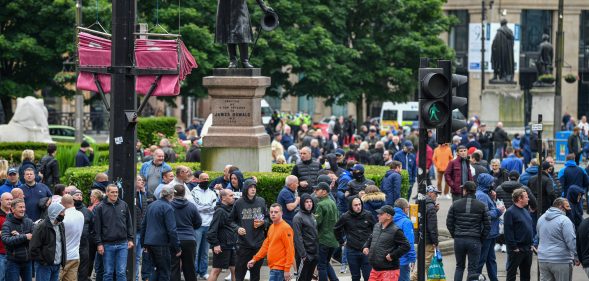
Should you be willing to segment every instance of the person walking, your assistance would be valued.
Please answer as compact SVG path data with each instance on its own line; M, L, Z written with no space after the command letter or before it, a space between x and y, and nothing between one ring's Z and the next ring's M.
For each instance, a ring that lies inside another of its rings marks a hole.
M67 251L66 244L66 236L63 222L65 214L65 207L58 203L52 203L48 209L48 217L38 224L34 231L30 244L30 253L35 261L35 266L36 270L35 279L39 281L57 281L60 273L60 268L66 266Z
M382 181L381 187L381 191L386 195L386 204L392 206L393 206L397 199L401 197L401 192L402 178L401 174L402 166L401 162L394 160L388 165L390 169L386 173Z
M530 273L532 262L532 250L533 240L532 219L527 208L529 198L527 192L522 188L518 188L512 192L513 205L504 213L504 233L508 256L507 263L507 281L515 281L519 267L520 281L529 281L531 277Z
M231 218L233 222L233 230L239 235L237 245L235 271L237 281L243 281L249 269L250 281L260 281L260 270L264 260L259 260L252 268L246 265L259 250L263 243L266 235L265 231L270 223L265 201L262 197L257 196L257 182L253 179L246 179L243 184L243 194L241 198L236 201L232 209Z
M275 203L270 206L270 217L273 223L268 230L268 234L261 248L251 260L247 264L248 268L253 267L258 261L263 260L267 255L268 261L268 265L270 269L269 277L269 281L277 281L290 280L290 269L294 262L294 258L295 252L293 239L294 235L293 231L289 224L282 219L282 208L280 204Z
M327 281L328 279L332 281L337 281L338 279L330 263L332 257L339 245L337 241L333 230L338 220L338 212L336 204L328 195L330 191L330 187L327 183L321 182L315 186L315 194L318 201L316 213L315 215L317 222L319 249L319 258L318 263L319 281Z
M5 281L19 281L19 276L21 281L32 281L32 264L29 252L29 243L32 238L33 226L33 221L26 216L26 206L23 198L13 200L11 205L12 211L8 216L2 227L1 235L2 243L6 246L7 258Z
M186 199L185 196L186 189L184 184L178 184L174 186L174 198L171 204L174 209L178 238L180 242L181 253L180 257L171 254L171 280L180 280L182 271L185 281L195 281L197 280L195 264L196 248L195 229L197 229L201 226L202 222L201 216L199 215L197 207Z
M410 245L401 229L392 222L395 214L394 210L391 206L385 205L378 212L378 222L374 227L371 235L363 246L363 253L368 256L369 262L372 268L370 275L369 281L398 281L400 272L399 267L399 259L408 252L410 251Z
M94 220L94 230L97 247L97 253L102 256L102 261L104 269L103 281L112 281L116 272L116 280L126 280L126 270L128 250L134 247L134 228L130 212L128 206L123 200L119 199L119 193L117 185L113 184L109 184L106 189L106 199L100 204L94 208L95 219Z
M457 147L457 157L449 163L447 167L444 175L446 182L450 187L453 201L459 200L463 195L462 186L468 181L472 181L472 176L468 159L467 158L467 150L465 146L461 145Z
M585 218L577 228L576 233L576 247L578 258L584 270L589 278L589 218Z
M395 213L393 220L395 225L401 229L405 235L408 241L410 246L410 250L400 258L400 270L399 281L410 281L410 276L411 270L416 260L416 253L414 247L414 235L413 224L409 216L409 212L410 208L409 203L406 199L400 198L395 201L394 209ZM428 224L432 222L428 222Z
M431 185L426 187L426 214L427 222L425 248L425 268L429 268L432 258L439 243L438 234L438 228L437 213L439 209L439 205L436 201L441 192L435 186ZM411 276L411 281L416 281L418 276L417 275L418 271L414 270Z
M505 209L504 205L497 207L496 203L491 198L495 196L492 186L494 178L489 174L480 174L477 180L477 184L476 199L480 201L486 205L491 227L488 235L482 242L481 253L477 270L478 275L482 273L483 266L485 266L486 264L488 276L491 281L497 281L497 266L494 248L496 240L499 235L499 221L502 214L504 213Z
M580 157L582 152L583 144L580 134L580 129L579 127L575 127L572 134L568 137L567 142L567 146L569 153L574 154L574 160L577 165L579 165L579 163Z
M182 253L178 236L174 209L170 203L173 200L175 192L174 187L168 186L164 186L160 194L160 198L149 205L142 223L141 232L141 244L144 248L144 251L148 253L155 269L149 280L158 281L167 281L171 280L171 254L179 257Z
M541 280L551 281L564 280L572 281L572 273L573 265L577 266L581 264L577 255L577 246L575 228L572 222L566 217L566 213L570 208L569 204L565 198L559 198L554 201L551 208L546 211L538 220L537 227L538 238L539 242L538 247L538 257Z
M436 169L437 186L438 190L443 190L443 196L450 199L449 189L449 185L446 183L444 183L444 189L442 189L442 184L446 170L448 165L453 159L452 151L448 143L440 145L434 149L434 152L432 160Z
M345 251L353 281L359 281L362 275L365 281L369 279L371 268L367 257L362 252L364 244L372 232L375 222L370 212L363 210L363 201L359 198L354 196L349 198L348 203L348 211L341 216L334 227L335 236L340 245L345 245Z
M298 267L298 281L311 281L318 261L318 250L319 246L317 240L318 236L317 223L314 216L315 206L315 202L309 194L303 194L301 197L301 207L293 219L294 240Z
M210 188L208 188L210 179L208 174L203 172L199 176L199 182L197 186L193 188L191 192L196 204L197 209L202 219L202 223L200 227L195 230L196 248L195 266L196 272L202 279L208 279L209 275L207 275L209 246L207 239L207 233L211 224L217 203L217 194Z
M215 207L215 210L207 236L207 240L213 250L212 269L207 281L216 281L222 269L230 269L231 280L235 281L235 254L236 256L235 250L237 238L237 234L234 230L232 224L231 213L234 203L234 195L232 190L228 189L223 189L219 191L220 204Z
M75 208L73 197L69 194L65 194L62 198L61 203L65 209L65 217L63 221L65 232L67 254L65 266L60 270L59 279L63 281L78 281L78 270L80 263L80 241L84 226L84 215Z
M297 177L299 181L299 194L305 193L309 193L309 194L313 192L312 187L316 185L317 181L316 180L319 174L319 170L321 169L321 164L317 161L312 159L312 155L311 148L306 146L300 149L300 153L301 161L294 166L292 170L291 174Z
M53 189L55 185L60 183L60 178L59 164L57 159L55 159L57 148L56 144L50 143L47 147L47 155L43 156L39 162L39 171L43 177L42 178L42 183Z
M481 251L482 243L488 236L491 227L486 205L475 198L477 189L475 182L467 181L463 187L463 198L454 202L449 210L446 225L450 234L454 240L454 250L456 258L456 267L454 275L454 281L462 281L465 268L466 259L468 256L468 270L467 279L471 281L474 276L478 276L477 271Z

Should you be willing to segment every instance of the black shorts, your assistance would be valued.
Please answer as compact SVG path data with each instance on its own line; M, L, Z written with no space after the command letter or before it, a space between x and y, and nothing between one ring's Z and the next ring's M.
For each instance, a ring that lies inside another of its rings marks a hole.
M213 253L213 268L217 268L226 269L230 267L234 267L235 265L235 250L233 249L225 249L219 254L217 254Z

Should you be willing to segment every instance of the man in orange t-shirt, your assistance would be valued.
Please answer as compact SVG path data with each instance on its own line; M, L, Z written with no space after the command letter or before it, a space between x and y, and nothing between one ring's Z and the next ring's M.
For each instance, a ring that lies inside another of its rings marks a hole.
M264 241L262 246L255 256L247 264L248 268L253 267L256 262L263 259L267 256L270 272L269 281L277 281L290 280L290 269L294 262L294 243L293 239L294 235L293 231L289 224L282 219L282 208L280 204L275 203L270 206L270 217L273 223L270 227L266 238Z
M449 144L445 143L445 144L440 145L434 149L433 158L433 162L436 168L437 187L439 191L440 190L444 190L444 195L448 197L449 191L449 187L448 183L444 184L445 188L442 189L442 182L444 179L444 175L447 167L449 163L453 158L452 152Z

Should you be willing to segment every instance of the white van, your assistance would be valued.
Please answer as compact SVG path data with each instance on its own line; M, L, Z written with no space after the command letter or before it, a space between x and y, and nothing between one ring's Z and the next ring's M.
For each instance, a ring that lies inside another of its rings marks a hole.
M397 103L389 102L384 102L381 109L380 118L381 130L381 134L385 133L391 129L394 126L397 130L404 126L411 127L418 124L419 113L418 102Z
M265 125L269 124L270 121L273 113L273 110L265 99L261 99L261 107L262 121L263 125Z

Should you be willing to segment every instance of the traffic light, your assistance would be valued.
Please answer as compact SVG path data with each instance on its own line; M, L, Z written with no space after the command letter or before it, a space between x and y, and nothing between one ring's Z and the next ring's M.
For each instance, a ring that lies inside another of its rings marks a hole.
M447 104L448 95L451 95L451 83L445 74L442 68L419 68L419 117L420 126L423 128L433 129L444 125L449 119L450 113L448 103Z
M454 110L467 104L467 98L461 97L456 97L456 89L466 84L468 80L467 76L461 75L451 74L451 87L452 91L447 95L446 104L449 104L448 111L450 114L449 120L440 126L438 128L436 132L437 142L440 144L447 143L451 143L452 133L467 126L466 120L462 119L454 119L452 113Z

